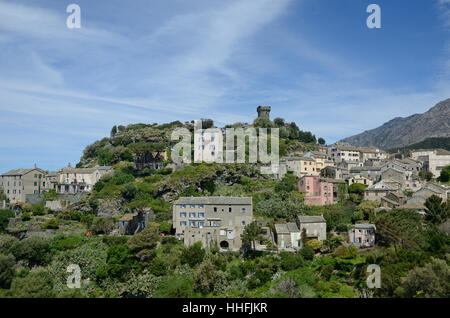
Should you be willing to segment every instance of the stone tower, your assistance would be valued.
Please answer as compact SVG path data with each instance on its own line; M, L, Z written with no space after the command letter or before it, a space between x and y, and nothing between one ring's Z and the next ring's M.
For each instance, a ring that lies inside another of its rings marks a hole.
M258 106L257 109L258 114L258 118L262 118L264 117L270 119L270 114L271 106Z

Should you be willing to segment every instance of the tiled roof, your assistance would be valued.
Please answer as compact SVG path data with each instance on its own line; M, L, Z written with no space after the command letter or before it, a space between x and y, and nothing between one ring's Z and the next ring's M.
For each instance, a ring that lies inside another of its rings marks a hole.
M323 216L305 216L299 215L298 218L301 224L302 223L317 223L326 222Z
M38 170L42 171L41 169L37 168L23 169L25 168L21 168L17 169L14 169L7 172L1 175L4 176L11 176L24 175L34 170Z
M281 233L285 234L290 233L288 228L287 225L288 224L275 224L275 230L277 234L281 234Z
M210 197L180 197L178 200L174 201L174 204L205 204L209 205L216 204L221 205L219 204L240 205L252 205L252 197L237 197L215 196Z
M375 229L375 225L374 224L370 224L363 223L359 224L355 224L355 228L358 229L365 229L370 228Z

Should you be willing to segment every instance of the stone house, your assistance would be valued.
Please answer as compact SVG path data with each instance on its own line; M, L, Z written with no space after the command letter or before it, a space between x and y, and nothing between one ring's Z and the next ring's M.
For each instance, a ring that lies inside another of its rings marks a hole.
M243 233L245 227L253 221L252 197L220 197L182 197L173 202L173 225L176 237L184 240L185 245L188 246L200 241L204 247L208 247L212 244L216 244L223 250L238 250L242 248L241 234Z
M93 187L100 179L103 175L108 174L113 172L113 169L109 166L96 166L92 168L72 168L70 163L67 168L64 168L58 171L58 184L56 185L56 189L58 193L71 193L88 192L92 191Z
M300 178L303 176L308 175L319 176L321 170L323 166L323 162L316 162L315 158L305 157L282 157L279 162L279 171L278 178L282 178L286 173L291 172L295 175Z
M26 195L35 194L39 194L43 193L46 189L47 185L45 179L45 171L36 167L28 169L19 168L21 169L14 169L1 175L0 178L0 184L10 203L26 202Z
M351 175L359 175L371 180L374 183L378 182L381 178L381 167L379 166L364 165L362 166L357 166L350 168L349 173Z
M357 174L349 177L345 180L348 186L349 186L355 183L359 183L365 185L370 186L373 184L373 180L370 179L358 174Z
M165 159L166 161L167 159L167 152L165 151L142 151L144 152L139 152L135 154L134 161L135 168L139 170L144 170L142 169L148 168L151 170L155 170L162 169L164 165L163 163Z
M275 231L274 236L278 249L285 250L297 250L301 245L301 233L296 223L291 222L284 224L275 224Z
M326 238L326 222L323 216L301 216L301 215L297 217L296 223L301 235L299 243L301 248L303 246L302 244L303 240L317 239L320 241L324 241ZM307 237L302 237L304 233Z
M119 219L119 235L133 235L141 231L146 227L148 223L154 221L154 215L153 211L149 209L150 210L145 210L139 211L135 213L126 214Z
M364 200L367 200L381 202L381 198L385 196L389 193L392 192L400 190L400 184L397 183L390 180L383 180L379 182L372 185L365 189L364 194Z
M298 186L299 191L305 192L304 201L305 205L325 205L334 203L333 194L333 184L324 180L317 176L305 176L299 179Z
M374 224L355 224L353 228L348 231L349 243L359 248L367 248L375 246L375 232L376 228Z
M407 200L407 199L405 195L402 191L391 191L393 192L388 192L385 196L380 198L381 206L383 207L392 208L390 209L398 208L405 204Z

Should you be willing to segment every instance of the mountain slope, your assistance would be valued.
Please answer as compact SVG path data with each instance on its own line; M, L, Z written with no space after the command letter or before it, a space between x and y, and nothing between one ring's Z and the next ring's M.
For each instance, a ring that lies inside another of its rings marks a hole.
M399 117L393 119L379 127L371 130L366 131L360 134L346 138L342 140L355 146L362 146L367 147L374 146L382 149L386 149L398 147L404 147L414 143L417 143L431 137L450 137L450 98L440 102L423 114L416 114L405 118Z

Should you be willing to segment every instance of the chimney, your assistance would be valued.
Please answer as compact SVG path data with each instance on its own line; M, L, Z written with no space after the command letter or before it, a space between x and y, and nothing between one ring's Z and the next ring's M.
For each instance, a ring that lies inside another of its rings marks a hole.
M69 161L68 166L68 168L71 168L71 163Z
M36 163L34 163L34 167L36 170L37 166Z

